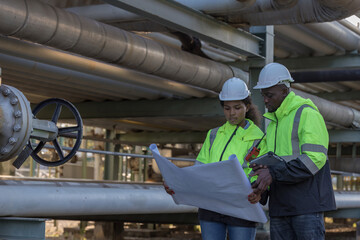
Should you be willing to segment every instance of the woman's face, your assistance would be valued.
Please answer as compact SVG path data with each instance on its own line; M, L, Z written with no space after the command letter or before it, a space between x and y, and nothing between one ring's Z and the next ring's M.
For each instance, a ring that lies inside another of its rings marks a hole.
M246 113L248 110L248 106L247 106L240 100L236 100L238 101L224 101L224 105L223 108L225 117L228 122L233 125L239 125L242 127L246 126L245 125L245 117Z

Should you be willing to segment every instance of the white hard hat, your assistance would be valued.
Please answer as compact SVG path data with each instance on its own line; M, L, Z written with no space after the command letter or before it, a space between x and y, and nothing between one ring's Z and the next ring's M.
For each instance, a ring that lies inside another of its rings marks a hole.
M229 79L225 82L219 95L219 99L222 101L229 101L242 100L246 98L250 95L250 91L249 91L245 82L238 78L234 77Z
M290 87L290 82L294 82L294 81L290 74L288 70L284 65L277 63L269 63L262 69L260 73L258 82L254 89L262 89L271 87L280 84L284 84L288 87Z

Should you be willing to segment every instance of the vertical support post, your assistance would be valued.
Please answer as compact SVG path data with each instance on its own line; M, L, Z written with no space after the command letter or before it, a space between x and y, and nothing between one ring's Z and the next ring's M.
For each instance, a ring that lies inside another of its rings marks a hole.
M114 156L112 155L105 155L104 177L104 180L113 180L114 178L113 174L114 162ZM115 136L115 131L113 130L106 130L106 139L108 139L113 140ZM106 142L105 146L105 150L113 152L114 150L114 144L111 142Z
M124 158L123 156L119 156L119 180L122 181L124 180ZM124 152L122 146L120 149L121 154L122 153Z
M149 161L149 159L145 158L144 159L144 177L143 181L146 182L148 179ZM147 154L147 153L146 149L143 154Z
M257 83L260 72L262 67L269 63L274 62L274 26L254 26L250 28L250 32L254 34L263 39L263 42L260 43L260 52L265 58L262 62L262 60L258 61L258 59L254 59L254 61L250 60L249 77L249 86L252 96L253 103L257 105L259 109L262 114L266 112L265 103L264 105L263 99L259 90L254 90L253 88ZM264 122L262 125L262 130L265 131L268 122Z
M336 169L341 169L340 167L341 151L341 143L337 143L336 150L336 158L335 163ZM336 190L343 190L344 185L343 180L343 176L341 175L337 175Z
M250 32L255 35L263 39L263 42L260 42L260 54L265 57L264 65L265 65L274 61L274 26L270 25L268 26L253 26L250 28Z
M30 158L29 168L29 172L30 170L29 175L31 177L35 176L34 175L34 164L35 160L31 159Z
M121 157L119 156L114 156L114 165L113 172L114 180L119 180L120 178L119 173L119 169L120 161ZM117 142L117 143L114 144L114 152L120 152L121 146L121 144ZM117 140L120 138L120 134L116 134L115 137L116 141Z
M357 158L356 160L357 154L357 148L356 143L353 143L352 146L352 159L353 167L354 171L356 171L357 165ZM353 191L357 191L358 189L356 188L360 187L360 186L357 185L358 179L360 177L352 177L352 183L351 190Z
M141 182L144 180L143 170L144 172L144 158L139 158L137 159L138 163L138 172L134 174L137 174L138 176L134 178L138 181ZM140 146L135 146L135 154L143 154L142 149L142 147Z
M87 160L87 155L85 152L85 156L86 157L82 158L82 178L85 179L87 178L87 164L88 158ZM82 144L84 144L86 149L88 149L88 140L85 139Z

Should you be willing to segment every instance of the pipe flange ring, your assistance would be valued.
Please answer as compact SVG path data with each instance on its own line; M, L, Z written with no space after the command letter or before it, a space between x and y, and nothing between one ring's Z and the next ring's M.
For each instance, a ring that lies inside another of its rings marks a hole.
M5 161L10 159L18 155L22 151L28 140L30 136L32 125L32 114L31 110L30 105L26 98L20 91L15 88L2 84L0 87L0 107L0 161Z

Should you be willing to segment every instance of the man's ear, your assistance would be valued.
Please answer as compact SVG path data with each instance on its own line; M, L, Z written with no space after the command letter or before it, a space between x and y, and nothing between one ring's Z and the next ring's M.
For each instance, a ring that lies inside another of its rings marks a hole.
M289 93L290 88L289 88L284 85L284 87L282 87L281 92L282 92L282 96L285 98Z

